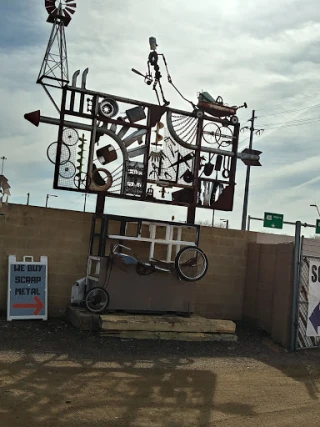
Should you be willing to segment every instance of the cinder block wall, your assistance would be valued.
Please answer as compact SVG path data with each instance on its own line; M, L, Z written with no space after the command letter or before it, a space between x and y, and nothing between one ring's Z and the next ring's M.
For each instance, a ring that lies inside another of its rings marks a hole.
M70 300L71 285L77 279L85 275L89 236L90 235L91 215L84 213L10 204L2 207L1 213L5 213L0 218L0 308L2 312L6 311L8 255L16 255L19 262L24 255L34 256L34 261L38 261L41 255L48 256L48 282L49 286L48 311L50 316L58 316L64 314L66 305Z
M216 318L238 320L242 319L242 313L246 271L248 241L255 240L255 233L250 233L238 230L227 230L222 228L202 227L201 230L199 247L204 250L207 255L209 264L209 269L207 275L200 281L196 285L196 311L202 315Z
M16 255L18 260L22 260L23 255L32 255L37 262L42 254L48 256L49 270L48 282L49 288L49 294L48 304L49 316L60 316L64 314L66 306L70 303L71 287L74 281L85 275L92 214L87 213L11 204L2 207L0 211L5 216L0 216L0 312L6 312L8 255ZM238 320L242 319L242 315L247 259L247 253L248 241L256 241L256 233L207 227L201 227L200 246L208 256L209 270L205 278L195 284L196 288L196 313L207 317L216 318ZM187 239L190 235L187 231L182 237ZM147 247L143 247L143 250L147 256ZM134 251L138 249L135 245L131 245Z
M273 338L284 346L288 347L290 336L290 324L292 293L293 267L293 259L294 247L293 243L269 244L263 244L249 243L248 247L247 266L247 273L244 297L243 318L253 324L270 333Z

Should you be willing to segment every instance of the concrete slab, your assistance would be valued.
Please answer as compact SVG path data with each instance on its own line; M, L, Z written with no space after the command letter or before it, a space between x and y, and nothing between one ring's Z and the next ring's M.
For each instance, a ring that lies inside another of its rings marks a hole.
M236 327L234 322L227 320L207 319L199 316L193 315L189 318L169 315L136 315L114 314L101 315L101 329L105 331L140 331L163 332L176 332L199 333L220 333L231 334L235 333Z
M66 312L66 316L68 321L76 328L81 330L90 331L94 330L96 331L100 330L101 320L99 315L92 313L88 312L85 308L83 308L76 306L68 306Z

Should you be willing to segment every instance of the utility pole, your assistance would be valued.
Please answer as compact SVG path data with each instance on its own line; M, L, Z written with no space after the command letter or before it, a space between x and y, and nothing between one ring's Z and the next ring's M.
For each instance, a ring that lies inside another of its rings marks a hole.
M83 212L87 211L86 210L86 205L87 197L89 197L89 196L86 192L84 195L85 199L84 200L84 207Z
M248 204L249 188L250 178L250 174L251 166L247 165L246 178L245 184L244 199L243 204L242 219L242 223L241 230L246 230L247 218ZM250 151L252 149L253 139L253 135L255 131L260 134L263 130L264 129L255 129L254 126L254 120L258 117L255 117L255 110L253 110L251 119L247 120L251 122L251 124L250 128L247 126L242 129L249 129L250 131L250 136L249 147Z
M27 203L25 204L29 205L30 193L27 193Z
M4 165L4 161L8 159L4 156L3 155L0 159L2 160L1 173L1 175L3 175Z

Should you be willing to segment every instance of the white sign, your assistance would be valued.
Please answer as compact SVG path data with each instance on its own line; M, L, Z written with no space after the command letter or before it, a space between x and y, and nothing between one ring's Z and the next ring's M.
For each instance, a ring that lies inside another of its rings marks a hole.
M22 262L16 261L16 256L10 255L8 261L8 289L7 312L7 320L22 319L38 319L47 320L47 292L48 260L46 256L40 256L40 262L34 262L32 256L24 256Z
M308 306L308 319L306 335L315 337L320 336L320 260L310 261L309 272L309 283Z

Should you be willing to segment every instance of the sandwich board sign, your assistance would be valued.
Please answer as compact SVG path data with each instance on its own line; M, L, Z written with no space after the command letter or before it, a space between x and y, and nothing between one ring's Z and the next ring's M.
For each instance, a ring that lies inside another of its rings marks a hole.
M8 288L7 311L7 320L10 321L16 319L38 319L47 320L47 292L48 260L46 256L40 256L40 262L34 262L32 257L28 256L24 256L22 262L17 262L16 256L10 254L8 261Z

